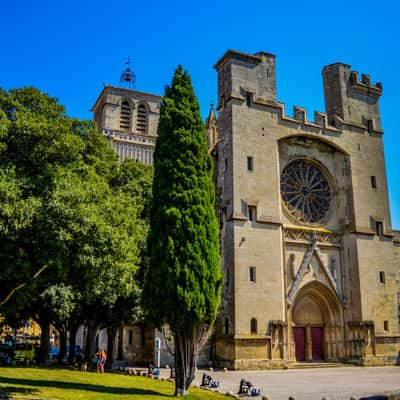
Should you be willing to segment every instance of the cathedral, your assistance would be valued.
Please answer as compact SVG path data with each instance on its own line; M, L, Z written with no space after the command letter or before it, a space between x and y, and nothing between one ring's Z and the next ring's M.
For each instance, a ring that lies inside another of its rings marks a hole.
M276 98L275 56L265 52L249 54L229 50L215 65L218 76L218 93L217 116L212 108L206 123L208 145L215 164L215 179L221 243L222 267L225 277L219 314L208 354L213 364L234 369L285 368L296 362L346 362L361 365L382 365L400 363L400 231L393 230L391 224L379 107L382 85L371 81L368 75L358 75L348 64L337 63L323 67L322 71L326 112L314 112L313 122L309 120L305 108L294 107L293 117L286 114L284 104ZM161 97L129 89L106 86L93 107L95 121L122 159L133 158L145 163L152 163Z

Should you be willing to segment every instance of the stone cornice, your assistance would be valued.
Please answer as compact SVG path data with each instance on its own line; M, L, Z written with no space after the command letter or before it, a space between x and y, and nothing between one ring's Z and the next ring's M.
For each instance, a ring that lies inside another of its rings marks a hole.
M123 95L138 95L141 97L143 97L154 100L154 101L161 102L163 97L159 95L140 91L137 90L118 87L113 86L105 85L102 90L100 94L96 100L90 111L94 112L101 102L101 101L105 95L109 93L112 94L112 91L117 91L115 92L120 93Z
M139 145L142 146L146 146L154 148L156 141L157 136L151 135L146 135L133 133L129 133L115 130L103 129L102 132L107 138L115 142L121 142Z
M217 70L230 59L234 59L248 63L257 64L268 58L275 58L275 55L265 52L259 52L254 55L234 50L230 49L215 63L214 68Z
M249 335L242 334L244 335L236 335L235 334L234 339L243 340L252 340L263 339L267 339L265 340L271 339L271 335L267 335L253 334L254 335L248 334Z
M260 224L267 224L278 225L278 226L282 225L282 223L280 219L272 216L260 215L261 216L256 216L256 218L254 222ZM233 213L230 219L234 221L248 221L248 218L241 213Z

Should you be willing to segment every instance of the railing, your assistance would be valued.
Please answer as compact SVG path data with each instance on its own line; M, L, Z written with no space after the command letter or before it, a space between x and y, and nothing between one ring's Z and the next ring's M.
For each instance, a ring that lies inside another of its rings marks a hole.
M128 142L137 143L154 146L156 142L156 138L152 137L147 137L142 135L138 135L133 133L126 133L109 129L103 129L102 132L105 136L111 139L115 139L115 140Z

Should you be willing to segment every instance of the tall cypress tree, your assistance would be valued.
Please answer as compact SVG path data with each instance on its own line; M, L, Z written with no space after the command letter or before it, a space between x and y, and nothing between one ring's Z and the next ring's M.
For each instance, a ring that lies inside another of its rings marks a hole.
M214 188L212 180L212 162L208 152L204 126L200 116L199 107L188 73L179 65L175 72L171 87L167 87L161 108L154 162L153 196L150 220L149 249L150 261L145 275L144 290L144 304L149 319L159 326L164 323L168 323L174 336L176 378L175 395L186 395L194 377L199 345L205 334L214 322L219 304L222 279L220 265L218 227L214 209Z

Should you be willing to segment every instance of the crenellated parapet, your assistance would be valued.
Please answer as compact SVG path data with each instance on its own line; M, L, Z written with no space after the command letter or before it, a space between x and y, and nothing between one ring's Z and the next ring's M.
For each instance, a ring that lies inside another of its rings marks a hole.
M364 128L370 133L382 133L379 106L379 99L382 93L382 84L379 82L375 84L371 84L371 76L362 73L360 81L358 72L351 70L351 66L343 63L335 63L324 67L322 72L324 84L325 105L329 123L336 125L336 121L357 127Z
M361 80L359 80L358 71L350 71L350 82L351 88L354 92L373 97L376 96L378 99L380 95L381 96L383 88L381 82L377 82L375 85L371 84L371 79L370 75L365 74L361 74Z
M277 110L280 118L283 122L292 123L302 127L315 128L313 129L324 130L340 133L341 129L337 125L332 125L328 123L328 117L326 113L318 111L314 111L314 120L309 120L307 111L305 108L295 105L293 108L293 116L288 115L286 112L285 103L280 102L273 105ZM267 106L271 107L271 103Z
M373 84L369 75L361 73L361 80L357 71L352 71L350 65L342 63L335 63L324 67L322 72L323 76L326 112L314 111L314 121L308 120L306 108L294 106L293 116L286 115L285 105L276 99L276 82L275 55L263 52L248 54L230 50L214 65L218 72L218 91L219 95L217 109L220 112L231 102L269 111L276 112L283 122L297 124L303 127L314 129L326 130L339 133L349 127L365 131L370 134L382 134L382 132L378 100L382 92L382 86L380 82Z
M302 125L312 127L327 129L331 129L338 130L333 126L328 126L328 118L326 113L317 111L314 111L314 121L309 121L307 117L307 111L305 108L294 105L293 110L293 115L295 120L299 121Z

